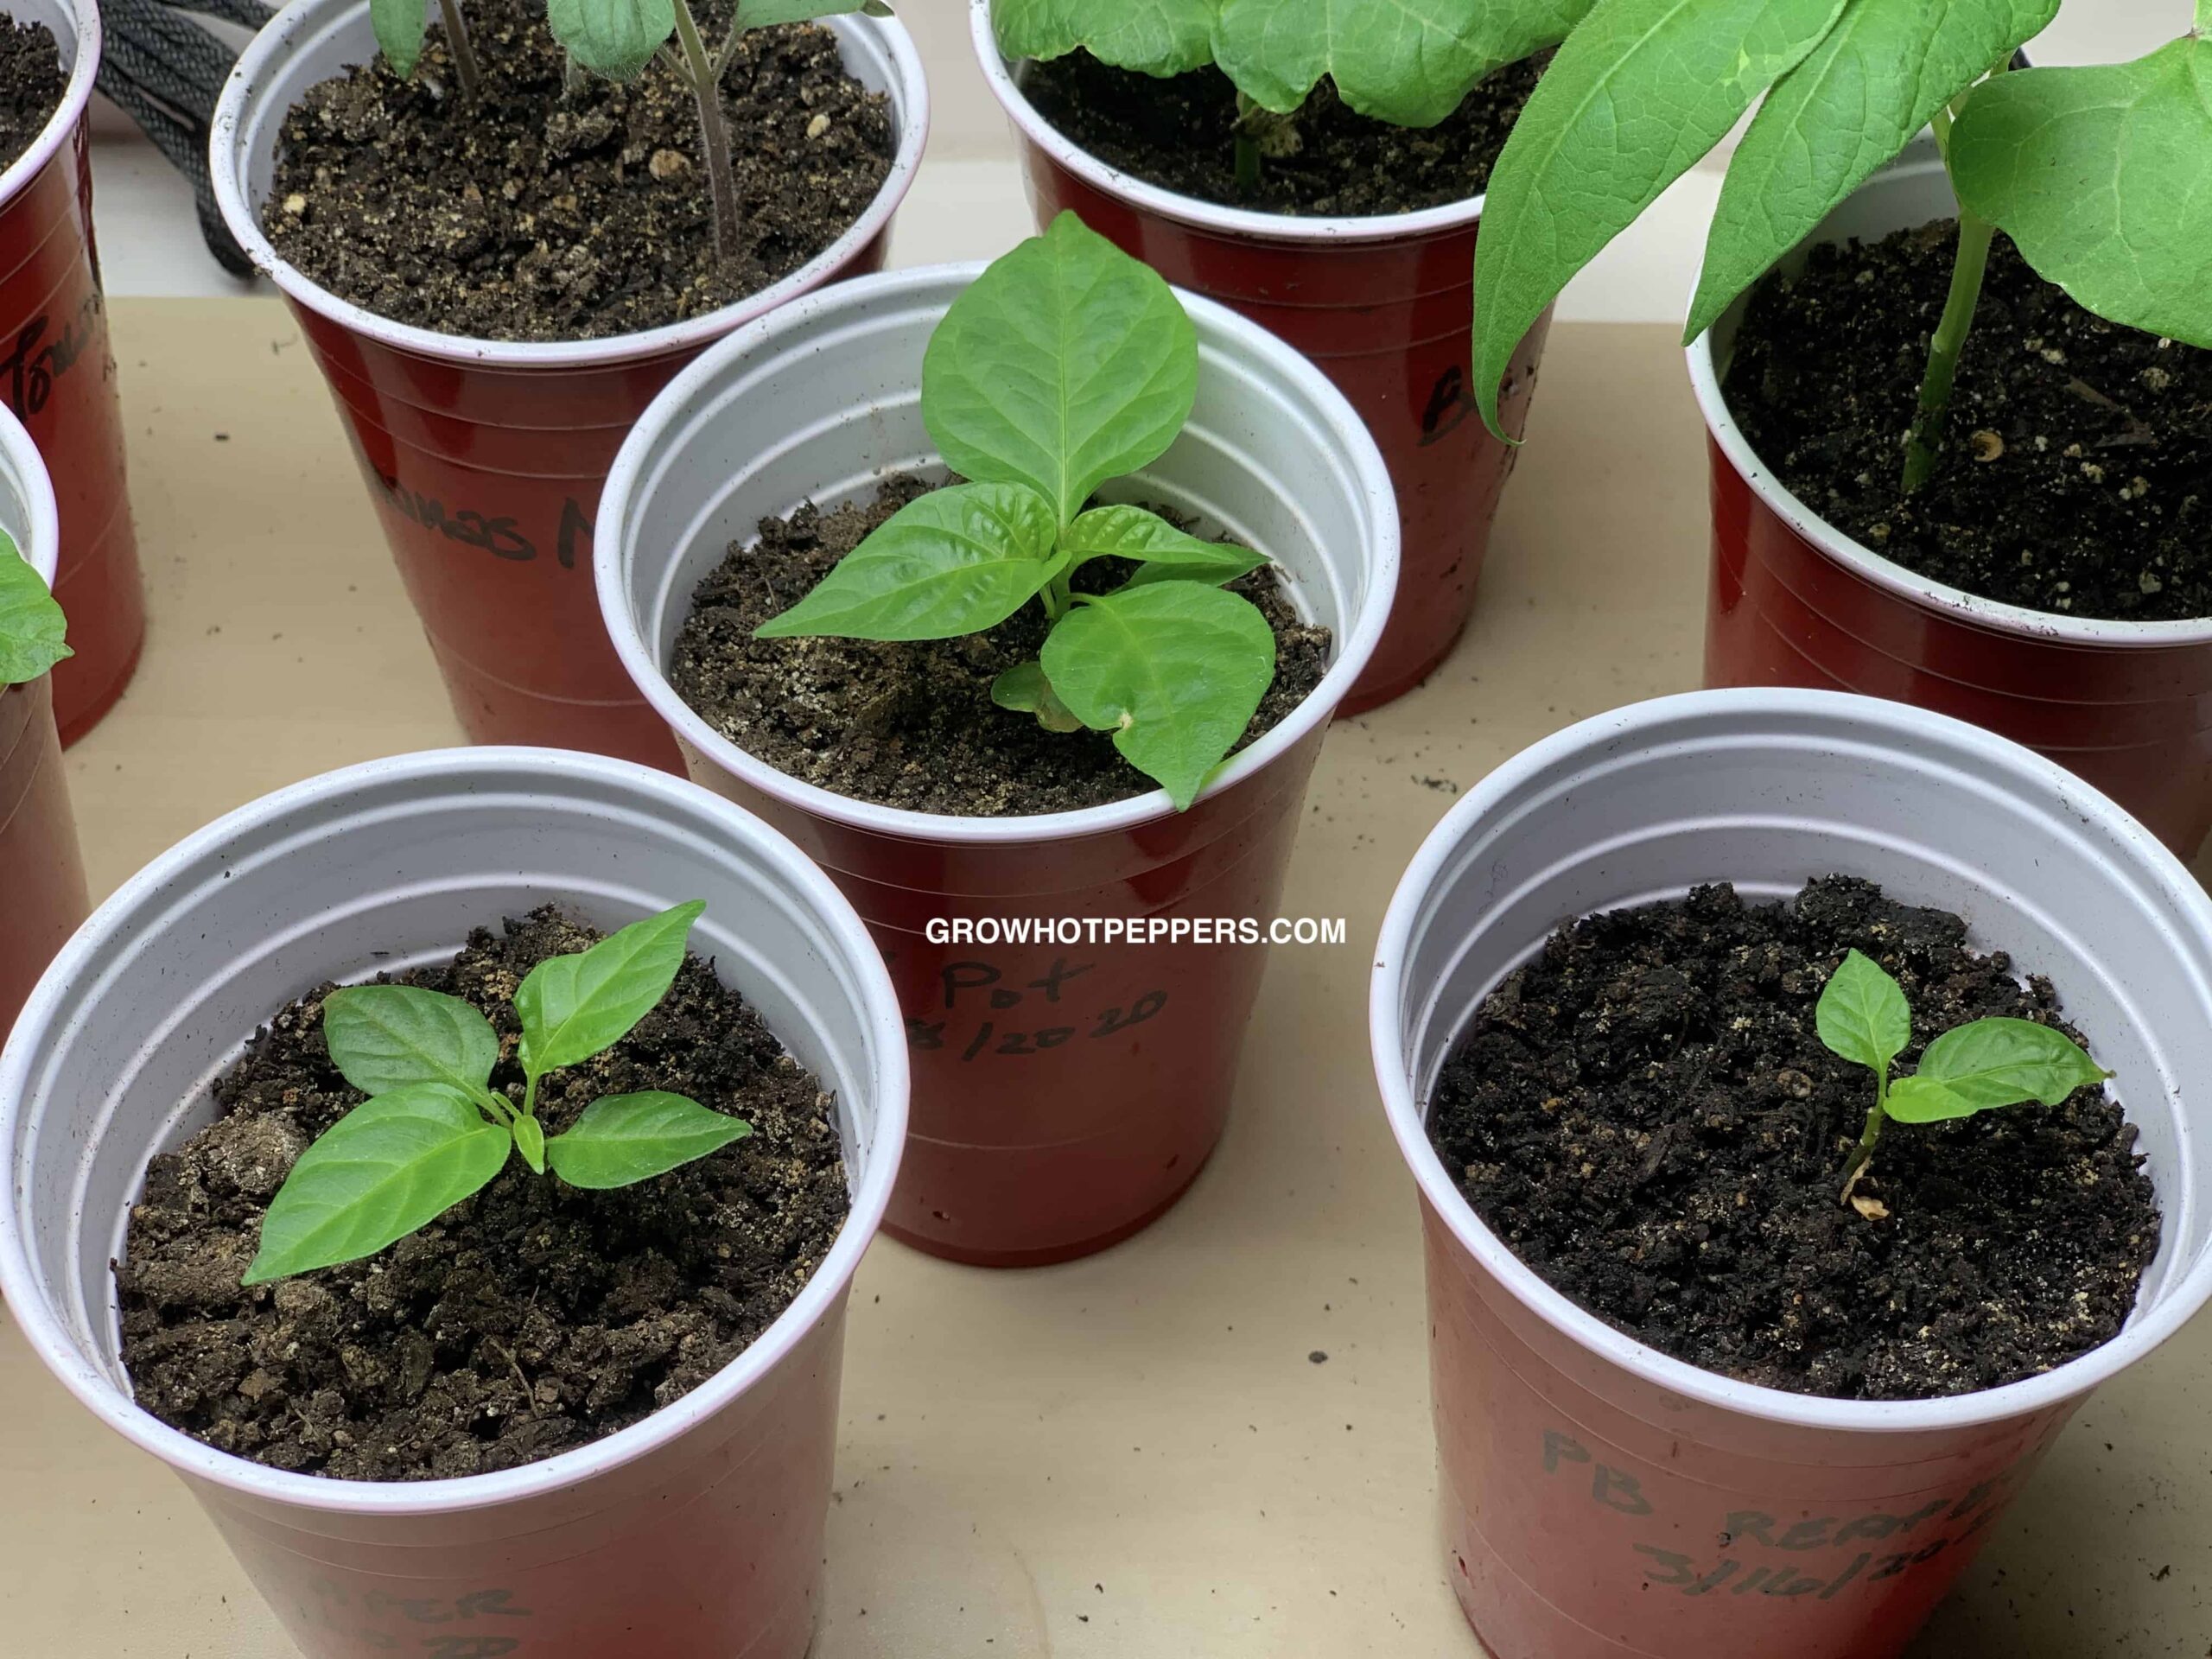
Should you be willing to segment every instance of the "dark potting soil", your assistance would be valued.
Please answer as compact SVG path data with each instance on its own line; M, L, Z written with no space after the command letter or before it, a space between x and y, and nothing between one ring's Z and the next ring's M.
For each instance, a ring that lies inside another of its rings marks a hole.
M1753 448L1800 499L1853 537L1921 575L1988 599L2072 616L2144 621L2212 617L2212 353L2101 321L2035 274L2006 238L1998 237L1974 330L1964 352L1939 472L1910 499L1902 494L1903 438L1913 421L1931 335L1944 308L1955 253L1956 224L1946 219L1872 244L1815 249L1802 275L1771 279L1752 298L1726 383L1726 398Z
M831 1248L849 1206L831 1101L705 963L691 958L663 1004L604 1056L550 1077L541 1090L541 1117L556 1134L598 1096L660 1088L747 1120L755 1133L708 1159L627 1190L588 1192L531 1173L516 1158L487 1189L375 1258L244 1291L238 1282L255 1251L262 1217L301 1151L364 1098L332 1066L321 1030L322 988L280 1013L214 1090L224 1115L178 1150L153 1159L120 1267L125 1361L140 1406L208 1445L281 1470L377 1482L467 1477L535 1462L606 1437L688 1394L738 1357L794 1300ZM510 1057L518 1034L511 998L527 969L548 957L586 949L600 937L547 907L497 933L479 929L453 964L404 980L467 999L493 1019ZM506 1060L493 1081L519 1099L521 1069Z
M888 102L845 73L834 34L816 25L778 26L748 32L721 85L741 207L743 243L727 263L718 258L695 102L672 74L657 63L629 86L594 79L574 97L563 92L563 56L544 22L544 6L519 0L463 0L486 85L476 101L459 96L442 28L436 28L413 79L399 81L381 57L315 87L289 115L264 225L276 251L322 287L388 320L458 335L499 340L568 340L608 337L658 327L726 306L771 285L823 251L865 212L887 176L896 143Z
M753 630L802 597L876 527L933 486L908 475L887 479L873 502L764 521L756 544L737 544L698 588L674 653L670 678L684 701L731 741L785 773L851 798L925 812L981 817L1076 810L1145 794L1158 785L1123 760L1106 734L1048 732L1030 715L997 708L989 690L1000 673L1038 657L1049 627L1038 605L982 634L934 643L881 643L832 638L755 639ZM1287 717L1319 685L1329 670L1332 631L1300 621L1276 576L1265 567L1229 586L1260 607L1277 635L1277 676L1239 744L1243 749ZM1103 592L1128 578L1128 562L1101 559L1077 574L1077 588Z
M1360 115L1348 107L1325 78L1303 108L1267 140L1262 183L1255 194L1239 187L1236 174L1236 91L1226 75L1211 67L1166 79L1108 66L1082 51L1027 67L1023 91L1046 120L1084 151L1139 179L1202 200L1290 215L1364 217L1408 213L1466 200L1484 192L1496 162L1550 54L1503 67L1475 86L1454 114L1433 129L1405 129Z
M47 24L19 22L0 12L0 169L12 165L29 149L60 106L68 84L56 39Z
M2008 958L1969 950L1957 917L1890 902L1869 882L1834 876L1811 882L1791 905L1745 902L1727 885L1700 888L1686 900L1594 916L1562 928L1486 1001L1446 1063L1431 1104L1430 1136L1478 1215L1546 1281L1632 1336L1675 1357L1745 1382L1834 1398L1937 1398L1995 1387L2044 1371L2110 1340L2122 1327L2159 1241L2160 1211L2121 1108L2100 1088L2080 1090L2056 1109L2028 1105L1936 1127L1889 1123L1855 1195L1872 1213L1840 1202L1842 1175L1872 1100L1872 1073L1837 1058L1818 1039L1815 1005L1844 951L1857 947L1898 978L1914 1007L1914 1037L1901 1076L1938 1033L1987 1015L2033 1019L2075 1035L2047 979L2017 982Z

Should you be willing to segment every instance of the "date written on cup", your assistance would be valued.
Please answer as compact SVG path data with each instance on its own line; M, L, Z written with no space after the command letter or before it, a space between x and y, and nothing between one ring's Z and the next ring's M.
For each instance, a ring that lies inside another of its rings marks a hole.
M1095 965L1057 958L1046 975L1021 983L1009 982L1003 969L982 960L949 963L938 971L944 1017L910 1017L906 1022L910 1047L917 1052L952 1051L966 1062L990 1055L1022 1056L1039 1054L1077 1042L1109 1039L1158 1017L1169 1005L1166 989L1152 989L1121 1003L1086 1005L1080 988L1070 995L1068 987L1093 971ZM1002 1020L1026 1004L1045 1012ZM1046 1020L1042 1026L1031 1026L1033 1017Z

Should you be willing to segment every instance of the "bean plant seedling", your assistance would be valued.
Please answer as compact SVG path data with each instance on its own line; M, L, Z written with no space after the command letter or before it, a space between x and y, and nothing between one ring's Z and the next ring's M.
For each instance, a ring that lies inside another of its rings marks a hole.
M2212 0L2197 0L2195 32L2133 63L2011 70L2017 49L2054 20L2061 0L1598 0L1561 48L1522 115L1491 178L1476 263L1476 384L1482 412L1496 431L1500 383L1523 335L1569 280L1764 99L1727 170L1685 338L1696 339L1863 181L1930 126L1961 205L1952 291L1931 340L1916 418L1902 437L1904 491L1916 491L1932 475L1995 232L2004 231L2039 274L2104 320L2201 346L2212 346L2212 283L2205 281L2205 249L2212 245L2212 193L2202 186L2212 154Z
M1199 367L1196 329L1166 281L1067 214L994 264L950 307L926 348L920 410L944 461L968 481L919 497L872 533L800 601L759 628L760 638L829 636L887 641L948 639L993 629L1035 601L1052 624L1038 661L1012 668L992 688L995 702L1058 731L1107 731L1128 763L1166 787L1178 810L1186 809L1249 724L1275 675L1275 636L1258 607L1223 587L1267 563L1250 550L1198 539L1141 507L1087 505L1100 486L1155 461L1177 437L1194 410ZM1090 562L1110 557L1136 562L1135 574L1109 593L1076 592L1072 579Z
M501 1044L490 1021L468 1001L419 988L376 984L334 991L324 1001L324 1032L332 1059L349 1084L370 1096L302 1153L264 1216L258 1252L242 1281L248 1287L371 1256L418 1230L489 1184L518 1153L531 1170L587 1191L627 1187L703 1158L751 1134L750 1125L673 1093L653 1091L596 1099L564 1133L547 1137L536 1113L541 1084L548 1075L594 1058L626 1035L664 998L684 960L686 938L705 906L695 900L625 928L584 952L543 960L519 984L512 1003L522 1029L517 1056L525 1077L521 1102L490 1085Z
M1143 0L1117 5L1100 0L995 0L992 16L1001 51L1009 59L1054 60L1082 48L1107 64L1163 78L1216 64L1238 92L1237 174L1248 194L1259 185L1266 156L1293 153L1300 142L1294 120L1323 77L1330 78L1350 109L1409 129L1433 127L1450 117L1477 83L1497 69L1560 43L1593 0Z
M0 688L30 683L73 653L65 643L65 615L38 572L21 556L17 544L5 531L0 531Z
M1847 1199L1867 1166L1887 1120L1926 1125L2036 1101L2054 1108L2079 1089L2101 1083L2110 1076L2061 1031L2017 1018L1985 1018L1941 1033L1928 1045L1914 1074L1892 1081L1891 1067L1912 1040L1912 1018L1907 998L1896 980L1871 958L1852 949L1830 978L1816 1006L1816 1027L1822 1043L1840 1058L1873 1071L1876 1093L1861 1139L1846 1168L1842 1191Z

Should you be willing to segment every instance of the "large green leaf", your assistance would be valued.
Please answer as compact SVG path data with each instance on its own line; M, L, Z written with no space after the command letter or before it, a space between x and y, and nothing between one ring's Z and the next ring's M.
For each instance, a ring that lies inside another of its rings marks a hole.
M748 1123L711 1110L680 1095L659 1091L602 1098L591 1104L568 1131L545 1142L546 1157L555 1173L573 1186L600 1191L634 1185L706 1156L753 1133Z
M1215 41L1216 60L1241 91L1266 108L1286 113L1300 107L1323 76L1331 76L1347 105L1364 115L1407 127L1432 127L1455 111L1476 83L1496 69L1559 43L1591 9L1595 0L1222 0Z
M1071 568L1095 558L1113 556L1141 562L1142 567L1131 579L1130 587L1161 581L1188 580L1219 584L1232 581L1267 563L1265 557L1233 544L1205 541L1182 531L1155 513L1133 505L1100 507L1081 514L1061 539L1062 551L1070 556Z
M1686 336L1693 340L1706 331L1734 300L1819 226L1829 213L1878 168L1890 162L1954 98L2049 24L2060 9L2057 0L1854 0L1840 22L1804 60L1779 80L1754 118L1729 168L1709 239L1703 273Z
M760 637L830 636L907 641L956 638L995 626L1016 613L1063 568L1057 546L1058 527L1050 502L1030 487L1009 484L969 484L937 491L915 499L865 539L798 603L756 630Z
M324 1033L333 1061L352 1085L373 1096L418 1084L442 1083L473 1098L483 1092L500 1052L498 1036L482 1014L465 1001L415 987L369 985L338 990L324 1000Z
M1496 431L1500 382L1523 337L1569 280L1727 133L1756 99L1818 46L1840 17L1847 0L1601 0L1560 48L1516 123L1491 180L1475 262L1475 388L1480 412Z
M424 0L370 0L372 28L379 46L396 74L404 79L411 75L422 55L429 21Z
M929 429L949 465L970 480L1027 485L1054 504L1057 527L1069 525L1099 485L1150 464L1168 448L1190 416L1197 394L1198 354L1195 327L1163 278L1089 229L1071 213L991 265L952 305L929 342L923 374L922 410Z
M1166 788L1178 810L1188 809L1216 767L1243 733L1274 677L1276 642L1260 610L1242 597L1207 584L1179 582L1135 588L1082 602L1057 625L1042 650L1042 667L1059 700L1089 727L1112 733L1116 748L1131 764Z
M894 10L882 0L744 0L740 10L740 22L747 29L787 23L813 21L825 16L861 13L877 17L891 17Z
M2009 234L2031 264L2086 308L2108 321L2200 347L2212 347L2212 39L2191 35L2134 62L2099 67L2038 68L2006 75L1974 92L1952 132L1949 154L1953 175L1966 206Z
M1904 1122L1923 1123L1964 1117L2034 1100L2050 1107L2059 1105L2078 1089L2101 1082L2108 1075L2069 1038L2050 1027L2019 1019L1992 1018L1949 1031L1929 1045L1915 1075L1893 1084L1888 1104L1889 1115Z
M26 683L41 677L59 662L74 654L64 642L67 628L65 615L39 574L22 558L13 539L0 531L0 687Z
M1911 1039L1910 1013L1907 999L1896 981L1874 961L1854 949L1848 951L1824 988L1816 1007L1816 1027L1822 1043L1839 1057L1869 1068L1883 1077Z
M624 928L584 952L546 959L528 973L516 994L515 1007L523 1024L521 1058L527 1071L537 1077L600 1054L634 1027L666 995L684 960L689 933L705 909L705 901L690 901Z
M463 1096L440 1084L419 1084L378 1096L348 1114L300 1156L263 1221L258 1252L242 1281L249 1286L372 1255L422 1227L488 1184L503 1168L513 1144L507 1128L491 1123Z
M554 37L586 68L614 80L627 81L639 74L669 41L676 28L675 0L548 0L548 21Z
M1212 60L1212 33L1220 0L994 0L992 18L1001 53L1009 60L1052 60L1083 48L1107 64L1165 78L1199 67Z

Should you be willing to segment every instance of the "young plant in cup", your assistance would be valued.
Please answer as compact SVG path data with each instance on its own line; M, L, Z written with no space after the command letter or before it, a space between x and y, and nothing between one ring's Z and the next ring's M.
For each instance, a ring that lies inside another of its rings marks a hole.
M687 936L706 906L695 900L628 926L582 953L548 958L524 976L514 996L524 1084L521 1100L490 1086L502 1045L491 1023L469 1001L416 987L377 984L337 990L324 1000L324 1030L332 1059L349 1084L371 1096L303 1152L270 1205L245 1283L248 1287L374 1255L487 1186L517 1154L533 1172L588 1191L629 1187L708 1156L752 1133L749 1125L674 1093L654 1091L598 1099L565 1132L548 1137L536 1114L539 1087L548 1074L588 1061L621 1039L665 997L684 961Z
M884 641L944 640L990 630L1034 602L1052 623L1039 658L1001 675L992 699L1058 732L1109 732L1119 753L1186 810L1249 724L1276 673L1275 635L1258 607L1224 587L1267 563L1250 550L1199 539L1140 506L1089 505L1100 487L1155 461L1176 439L1194 409L1199 370L1196 330L1170 288L1157 274L1067 215L995 264L950 308L925 353L920 405L930 435L949 466L966 480L920 497L878 528L804 598L757 630L761 638L826 636ZM1077 588L1077 576L1107 558L1132 562L1135 573L1107 592Z
M30 683L74 653L65 642L67 626L65 615L41 575L21 555L16 543L4 531L0 531L0 688Z
M567 49L574 64L616 81L633 80L651 63L660 61L692 94L698 113L702 156L713 202L717 251L725 263L737 257L743 237L728 125L722 112L719 88L746 35L754 29L858 12L881 18L893 15L885 0L740 0L720 44L710 49L689 0L549 0L549 21L556 39Z
M1001 52L1009 59L1052 60L1083 48L1105 64L1165 79L1214 64L1233 82L1238 94L1237 176L1245 192L1257 191L1267 159L1297 153L1299 116L1319 82L1330 78L1347 105L1360 114L1404 128L1432 128L1452 116L1476 85L1495 71L1560 42L1592 0L1478 0L1457 7L1419 9L1395 0L1335 0L1317 16L1309 0L1160 0L1138 7L1117 7L1088 0L995 0L991 16Z
M1566 41L1522 114L1495 169L1476 264L1476 391L1495 431L1500 384L1520 340L1567 282L1764 99L1728 168L1686 336L1695 340L1863 182L1930 125L1962 207L1949 302L1931 337L1916 417L1902 443L1902 486L1909 496L1928 482L1941 453L1961 355L1973 323L1996 232L2006 232L2034 270L2105 321L2198 346L2212 346L2212 285L2204 281L2204 248L2212 243L2212 197L2195 185L2211 156L2212 0L2198 0L2196 31L2132 64L2009 71L2017 50L2056 16L2061 0L1986 0L1933 7L1916 0L1599 0Z

